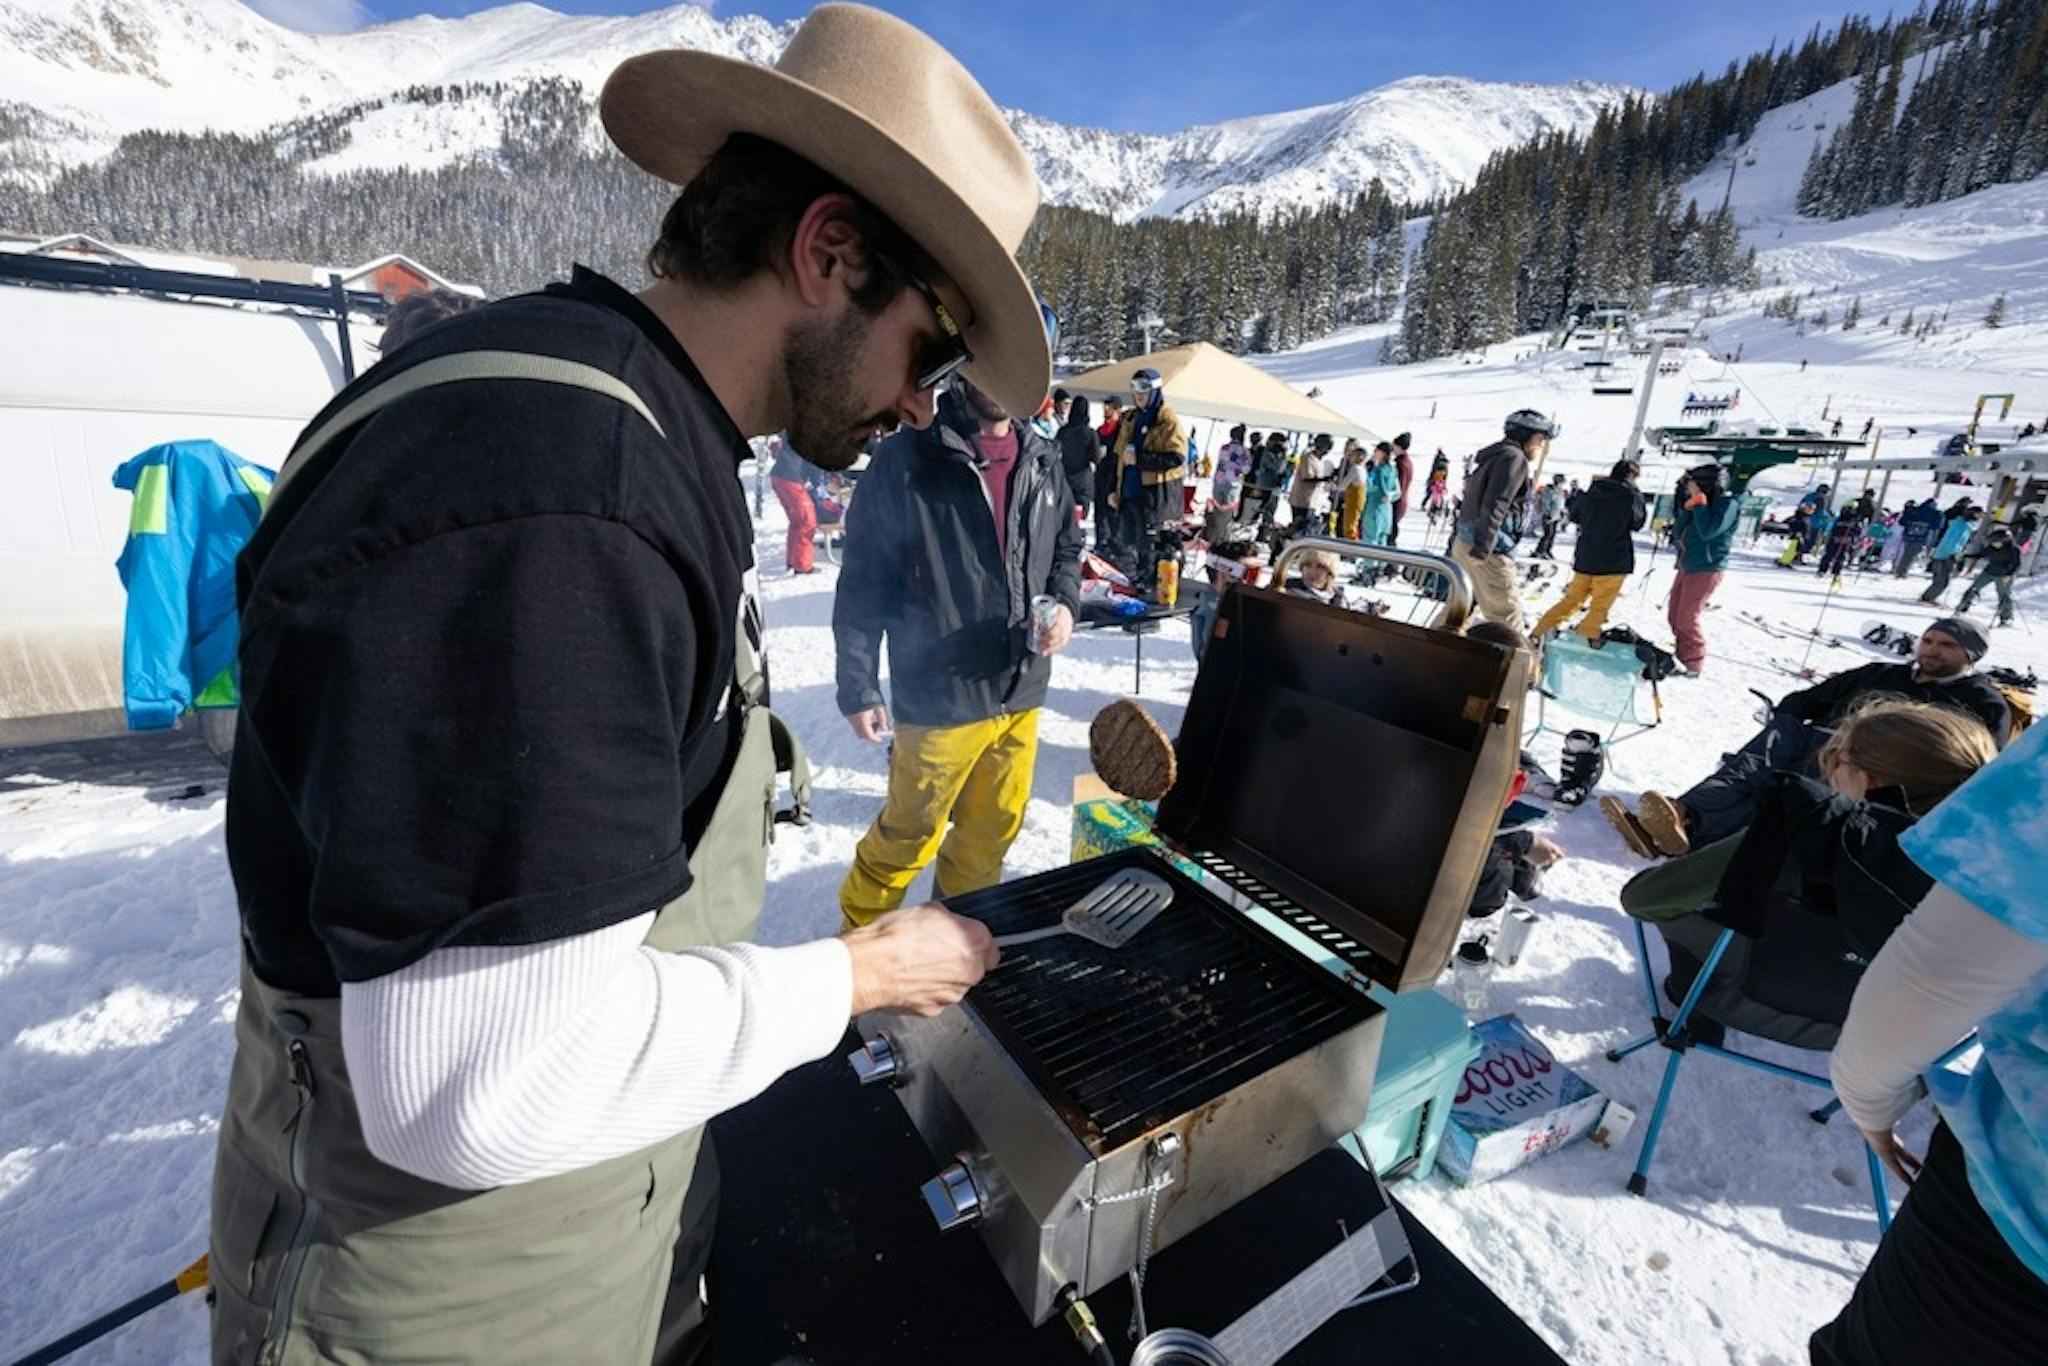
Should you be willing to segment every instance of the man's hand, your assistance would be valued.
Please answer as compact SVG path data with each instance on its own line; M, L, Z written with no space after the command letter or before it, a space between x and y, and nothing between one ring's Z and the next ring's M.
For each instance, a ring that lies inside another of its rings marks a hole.
M853 960L853 1014L880 1009L929 1017L958 1002L1001 957L985 924L958 916L935 903L883 914L868 925L846 931L842 937Z
M1908 1187L1913 1185L1923 1166L1922 1160L1908 1152L1891 1129L1879 1131L1863 1130L1863 1137L1886 1168Z
M1054 620L1046 634L1042 654L1049 656L1061 650L1071 639L1075 626L1075 615L1064 602L1058 606Z
M877 705L846 716L850 726L857 738L870 743L882 743L890 734L890 721L886 707Z
M1542 835L1533 835L1531 847L1528 858L1533 865L1540 869L1550 867L1565 858L1565 850L1555 842Z

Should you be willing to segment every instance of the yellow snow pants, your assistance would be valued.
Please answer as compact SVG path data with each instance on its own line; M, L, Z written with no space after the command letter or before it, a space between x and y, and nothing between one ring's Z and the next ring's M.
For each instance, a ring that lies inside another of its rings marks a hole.
M1575 630L1587 639L1595 642L1600 639L1609 611L1628 578L1626 574L1592 575L1575 572L1569 581L1561 600L1546 611L1535 625L1532 635L1539 638L1562 624L1575 610L1591 602L1586 614Z
M1039 714L1037 708L951 727L896 726L884 807L856 848L853 863L839 891L845 923L860 926L901 905L912 883L936 853L936 895L959 895L998 883L1003 859L1021 828L1032 785Z

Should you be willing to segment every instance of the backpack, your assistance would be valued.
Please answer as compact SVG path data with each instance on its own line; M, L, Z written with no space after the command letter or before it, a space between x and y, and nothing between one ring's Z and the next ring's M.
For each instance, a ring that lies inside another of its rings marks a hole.
M1642 638L1628 626L1607 627L1602 633L1603 642L1623 643L1632 646L1636 658L1643 665L1641 677L1653 683L1671 676L1678 671L1678 662L1675 655Z

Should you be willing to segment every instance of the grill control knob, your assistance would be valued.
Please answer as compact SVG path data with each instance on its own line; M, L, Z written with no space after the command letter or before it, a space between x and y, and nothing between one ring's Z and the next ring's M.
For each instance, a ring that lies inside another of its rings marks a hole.
M986 1201L964 1154L921 1187L921 1193L939 1229L945 1231L970 1225L978 1221L985 1211Z
M847 1055L847 1060L859 1082L862 1086L884 1083L892 1087L901 1087L905 1080L901 1063L901 1056L891 1035L884 1030L863 1041L861 1049Z

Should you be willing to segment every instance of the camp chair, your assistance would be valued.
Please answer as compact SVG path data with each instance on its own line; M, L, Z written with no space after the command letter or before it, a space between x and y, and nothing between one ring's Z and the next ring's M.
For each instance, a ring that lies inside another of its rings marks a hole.
M1639 704L1644 667L1631 645L1616 641L1596 650L1576 633L1560 633L1543 648L1534 734L1549 730L1564 735L1566 728L1549 725L1548 712L1551 705L1606 726L1604 743L1609 746L1645 733L1661 723L1661 697L1654 679L1648 681L1653 713L1645 720ZM1621 733L1627 725L1635 728Z
M1627 1184L1630 1193L1644 1196L1662 1125L1686 1052L1694 1050L1802 1083L1832 1089L1827 1077L1761 1059L1719 1045L1702 1042L1691 1033L1693 1021L1718 969L1734 954L1745 952L1736 930L1720 928L1673 1015L1666 1018L1656 989L1643 920L1633 922L1640 970L1652 1017L1652 1033L1606 1053L1608 1059L1615 1062L1653 1043L1662 1043L1670 1053L1656 1103L1647 1125L1636 1164ZM1866 1161L1880 1234L1890 1226L1891 1208L1882 1162L1866 1143ZM1730 1011L1740 1022L1721 1022L1761 1037L1773 1037L1770 1025L1749 1009ZM1936 1060L1930 1071L1948 1068L1979 1044L1973 1033ZM1842 1108L1839 1098L1832 1098L1808 1116L1823 1126ZM1813 1029L1827 1022L1805 1020L1797 1047L1833 1048L1832 1036L1824 1046L1809 1042ZM1845 964L1838 953L1830 965L1840 970ZM1674 965L1685 950L1672 945ZM1840 1021L1833 1021L1833 1034L1839 1035Z
M1702 999L1732 952L1740 957L1747 951L1734 929L1720 928L1711 942L1675 1012L1668 1017L1656 987L1643 920L1632 920L1639 966L1653 1025L1651 1033L1605 1053L1609 1061L1617 1061L1656 1042L1670 1050L1664 1075L1627 1188L1638 1197L1647 1193L1648 1176L1680 1069L1688 1052L1695 1051L1808 1085L1831 1089L1829 1078L1701 1041L1693 1032ZM1738 1020L1717 1020L1721 1024L1799 1047L1832 1048L1832 1036L1823 1044L1812 1042L1829 1022L1838 1035L1841 1021L1825 1022L1789 1017L1775 1030L1765 1015L1729 1010ZM1891 1212L1881 1162L1865 1145L1873 1203L1881 1230L1889 1226ZM1826 1124L1841 1107L1837 1098L1809 1113L1816 1123ZM1679 974L1684 948L1670 943L1674 979ZM1776 1036L1794 1034L1798 1041Z

